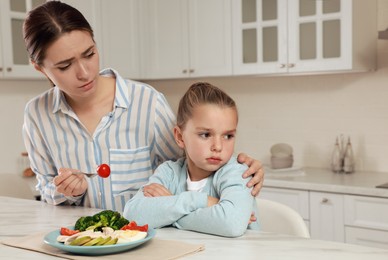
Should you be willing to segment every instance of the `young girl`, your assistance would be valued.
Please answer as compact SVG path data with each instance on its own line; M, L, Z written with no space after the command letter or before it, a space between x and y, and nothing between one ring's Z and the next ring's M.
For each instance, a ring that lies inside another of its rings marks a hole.
M247 181L242 178L242 174L248 166L238 163L233 155L238 118L235 102L223 91L207 83L198 83L191 86L180 101L178 110L177 123L174 129L174 135L176 142L185 152L185 157L175 161L168 161L159 166L148 182L158 184L159 192L163 196L151 197L146 193L140 190L125 206L124 215L127 219L156 228L171 225L177 228L230 237L241 236L247 228L258 229L258 223L254 222L248 225L251 213L256 210L254 198L250 194L250 189L246 187Z

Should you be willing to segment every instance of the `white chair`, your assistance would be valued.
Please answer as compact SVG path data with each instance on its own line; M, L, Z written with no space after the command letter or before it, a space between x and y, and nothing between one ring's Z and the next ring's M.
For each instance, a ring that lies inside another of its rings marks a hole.
M293 209L283 204L277 202L259 198L256 198L256 201L258 209L258 220L261 226L261 230L264 231L301 237L310 238L309 231L302 217Z

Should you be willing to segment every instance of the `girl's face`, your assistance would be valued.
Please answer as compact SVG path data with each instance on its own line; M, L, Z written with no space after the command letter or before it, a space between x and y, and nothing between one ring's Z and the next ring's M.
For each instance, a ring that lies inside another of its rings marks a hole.
M237 125L237 113L234 108L222 107L211 104L206 104L195 107L192 118L187 121L183 131L177 127L175 129L175 135L179 146L185 149L186 156L188 160L188 164L190 176L193 181L205 178L212 174L229 161L234 151L235 137Z
M98 51L91 35L85 31L76 30L64 34L51 45L46 51L42 66L34 64L35 68L44 74L60 89L71 98L81 98L90 96L90 94L95 92L99 73L99 58Z

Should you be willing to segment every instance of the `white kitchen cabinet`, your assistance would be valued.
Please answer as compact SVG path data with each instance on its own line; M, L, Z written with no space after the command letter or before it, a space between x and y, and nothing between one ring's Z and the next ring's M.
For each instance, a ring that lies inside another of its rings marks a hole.
M346 238L345 236L346 243L356 244L361 245L372 247L384 248L387 249L388 247L388 232L379 230L360 228L350 227L346 226L345 229Z
M260 198L261 198L278 202L288 206L293 209L301 215L308 229L310 229L309 201L309 196L308 191L297 190L289 189L281 189L275 188L263 187L260 192Z
M34 7L44 2L44 0L2 0L0 3L0 78L10 79L21 78L44 78L41 74L36 71L30 63L29 57L25 47L22 30L23 23L28 12Z
M388 248L388 199L384 198L379 198L359 196L346 195L344 196L345 202L345 206L344 210L345 214L346 236L346 242L379 247L384 248Z
M357 244L368 246L383 248L388 248L388 198L371 197L367 196L346 195L337 193L321 192L310 190L304 190L273 187L263 187L260 193L260 198L276 201L286 205L296 210L304 218L305 222L310 224L310 234L312 238L326 240Z
M122 77L126 78L137 79L141 78L140 61L140 45L139 22L139 18L142 17L139 13L139 0L115 0L114 3L109 1L101 1L101 8L103 11L101 15L101 23L102 47L100 51L102 55L102 62L104 67L110 67L118 71Z
M144 79L180 78L210 76L223 76L232 74L231 19L231 0L166 0L162 1L154 0L140 0L141 26L141 44L142 48L141 55L141 63Z
M286 205L290 207L296 211L301 215L304 220L310 220L309 211L309 196L308 191L297 190L289 189L283 189L275 188L263 187L260 193L260 198L276 201Z
M376 1L350 0L234 0L233 4L233 51L234 55L233 70L236 75L250 74L299 73L313 73L355 71L366 71L375 69L376 57L377 24L376 19Z
M2 0L0 3L0 78L11 79L41 79L45 78L42 74L37 72L30 63L29 57L25 47L22 30L24 20L31 9L45 2L45 0ZM99 0L85 0L81 1L73 0L64 0L63 2L70 4L80 10L88 20L95 32L95 39L98 45L101 41L101 34L99 30L100 26L98 23L99 19Z
M100 64L102 64L104 60L105 56L101 55L102 51L102 40L103 38L101 28L101 15L102 11L101 6L101 2L105 2L104 1L96 0L81 0L83 1L75 0L62 0L62 2L72 6L81 12L87 20L92 28L94 33L94 39L99 50L100 54Z
M345 242L344 233L344 224L343 207L344 209L343 195L329 193L315 192L310 192L310 234L312 238L341 242Z

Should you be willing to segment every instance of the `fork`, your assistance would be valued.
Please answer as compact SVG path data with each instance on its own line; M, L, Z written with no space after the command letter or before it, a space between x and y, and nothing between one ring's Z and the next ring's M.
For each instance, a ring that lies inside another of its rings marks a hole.
M73 172L73 174L82 174L90 178L94 177L98 175L97 173L85 173L80 171L78 172Z

